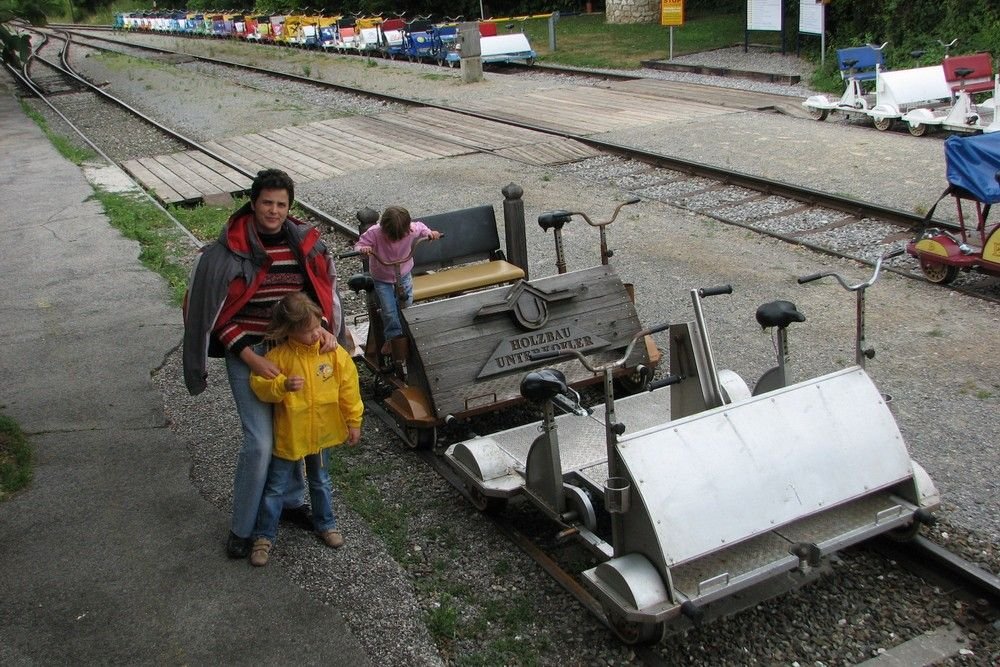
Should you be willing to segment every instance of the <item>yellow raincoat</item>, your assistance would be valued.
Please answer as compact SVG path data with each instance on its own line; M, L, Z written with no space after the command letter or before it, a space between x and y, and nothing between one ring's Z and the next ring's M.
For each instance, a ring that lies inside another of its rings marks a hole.
M343 444L348 439L348 427L361 427L363 410L357 369L349 354L340 346L328 353L319 353L320 341L308 347L289 339L268 352L265 356L282 370L272 381L251 373L251 388L261 401L274 403L274 444L273 455L286 460L297 460L326 448ZM285 382L288 376L302 376L305 382L301 390L292 392L285 390Z

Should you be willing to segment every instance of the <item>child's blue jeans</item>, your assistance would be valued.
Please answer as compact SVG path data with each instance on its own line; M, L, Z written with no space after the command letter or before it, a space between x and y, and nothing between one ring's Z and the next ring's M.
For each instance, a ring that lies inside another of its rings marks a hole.
M287 487L294 484L295 470L301 465L301 461L292 461L272 456L268 472L268 476L253 536L266 538L273 542L276 535ZM336 528L336 520L332 506L332 489L328 472L329 456L329 447L318 453L304 457L310 497L314 529L320 533Z
M375 281L375 290L378 297L381 309L381 317L383 322L385 341L402 335L401 317L395 294L395 283ZM406 293L406 306L412 305L413 298L412 275L408 273L401 276L401 281Z

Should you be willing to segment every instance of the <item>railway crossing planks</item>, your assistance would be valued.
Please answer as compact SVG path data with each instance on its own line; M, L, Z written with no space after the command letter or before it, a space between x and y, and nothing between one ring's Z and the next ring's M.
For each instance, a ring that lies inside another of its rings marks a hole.
M641 91L625 93L609 88L580 86L535 92L513 98L478 100L464 105L468 108L516 122L540 126L566 133L586 135L663 122L687 122L692 119L733 112L715 105L672 99L666 105L664 96Z
M498 150L494 153L502 157L516 161L538 166L563 164L601 155L599 151L572 139L557 138L545 142L524 146L515 146Z
M235 169L194 151L127 162L126 168L164 203L191 201L222 192L234 194L247 190L251 179L236 170L251 174L268 167L282 168L298 182L325 180L348 172L418 160L484 152L531 165L555 165L592 157L599 152L569 138L556 138L531 130L439 108L418 108L372 116L354 116L314 122L307 125L278 128L205 143L206 148L232 164ZM672 122L728 112L715 106L683 101L664 104L664 98L643 90L628 94L600 87L578 87L533 93L519 97L478 101L483 113L502 116L517 123L543 126L566 133L592 134L668 120Z
M250 180L224 164L198 151L186 151L153 157L126 161L122 166L157 198L163 203L168 204L200 200L204 195L239 192L248 188Z

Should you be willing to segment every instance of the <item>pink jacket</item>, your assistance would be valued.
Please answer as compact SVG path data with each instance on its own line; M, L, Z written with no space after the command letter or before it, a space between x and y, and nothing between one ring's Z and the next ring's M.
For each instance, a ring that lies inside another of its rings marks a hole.
M397 241L391 241L387 238L378 224L374 225L365 231L354 246L355 250L363 248L372 248L375 254L390 262L397 261L407 256L410 252L412 243L417 237L428 236L431 231L422 221L412 220L410 226L410 231L408 235ZM372 256L369 262L369 271L373 279L380 282L395 283L395 272L393 266L383 264ZM405 275L412 271L415 262L411 259L400 266L400 275Z

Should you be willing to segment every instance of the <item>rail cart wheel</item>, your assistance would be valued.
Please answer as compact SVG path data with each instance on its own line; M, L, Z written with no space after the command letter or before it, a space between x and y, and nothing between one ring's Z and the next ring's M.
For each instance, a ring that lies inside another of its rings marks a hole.
M893 126L894 120L893 118L883 118L879 119L877 118L873 120L875 129L882 131L887 131Z
M665 628L665 623L641 623L628 621L613 613L608 613L608 620L612 631L621 641L629 645L649 645L657 643L662 639Z
M425 428L413 427L405 427L405 443L409 449L420 450L429 449L433 447L437 440L437 431L436 427Z
M919 534L920 530L921 522L917 520L913 520L909 525L894 529L885 533L886 537L895 542L903 543L911 541Z
M924 136L927 132L929 128L926 124L909 125L909 130L910 134L916 137Z
M506 498L493 497L487 496L478 489L468 485L466 488L473 506L478 510L486 514L496 514L501 512L506 508L507 502Z
M810 108L809 113L812 118L818 121L824 121L828 118L830 109L826 109Z
M958 267L928 260L922 259L920 263L921 270L927 280L933 283L942 285L951 283L957 276L959 271Z
M620 377L616 379L618 386L625 395L632 395L647 391L652 378L652 373L636 371Z
M534 65L535 63L535 59L533 58L530 58L526 59L525 64L529 67Z

